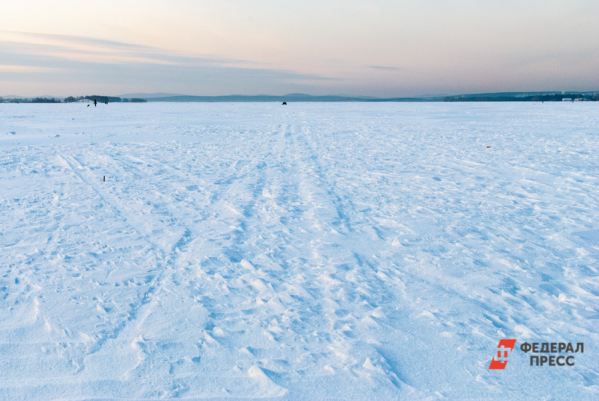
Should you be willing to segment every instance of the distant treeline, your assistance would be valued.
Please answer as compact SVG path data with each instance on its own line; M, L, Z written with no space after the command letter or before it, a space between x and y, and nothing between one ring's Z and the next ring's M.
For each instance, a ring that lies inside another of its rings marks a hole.
M514 92L467 94L447 96L392 98L359 97L328 95L290 94L281 96L269 95L238 95L216 96L196 96L178 95L155 97L116 97L95 95L74 97L70 96L65 98L45 97L23 98L10 97L0 98L0 103L70 103L79 102L116 103L171 102L543 102L584 101L599 101L599 92L551 91L553 92Z
M534 102L538 102L585 101L599 101L599 92L549 92L545 93L542 92L538 93L501 93L479 94L461 95L444 97L442 101L451 102Z
M533 101L537 102L586 101L599 101L599 92L560 92L555 91L551 92L512 92L498 93L466 94L450 96L378 98L372 97L361 97L321 95L317 96L306 94L290 94L281 96L265 95L240 95L218 96L196 96L178 95L158 97L149 97L145 99L150 102L406 102L514 102Z
M109 103L143 103L148 101L141 98L125 98L94 95L90 96L82 96L76 97L70 96L65 98L45 97L23 98L12 97L8 98L4 98L0 97L0 103L64 103L87 102Z
M61 103L61 99L51 98L40 97L30 98L1 98L0 96L0 103Z

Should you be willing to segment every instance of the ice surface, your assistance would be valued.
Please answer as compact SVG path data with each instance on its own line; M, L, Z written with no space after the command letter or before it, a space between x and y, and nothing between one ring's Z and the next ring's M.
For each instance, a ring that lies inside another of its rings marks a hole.
M420 104L158 104L124 105L0 105L0 400L155 400L160 399L391 400L599 400L599 110L596 103ZM525 354L514 352L505 371L486 370L499 339L585 342L585 353L577 355L575 368L529 367Z

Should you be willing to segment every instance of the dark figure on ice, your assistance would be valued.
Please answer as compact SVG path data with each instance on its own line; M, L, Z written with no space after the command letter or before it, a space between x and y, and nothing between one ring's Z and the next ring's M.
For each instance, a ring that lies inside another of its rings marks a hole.
M288 104L286 103L288 102L284 101L283 100L282 105L286 106Z
M97 101L98 100L94 99L94 107L97 107Z

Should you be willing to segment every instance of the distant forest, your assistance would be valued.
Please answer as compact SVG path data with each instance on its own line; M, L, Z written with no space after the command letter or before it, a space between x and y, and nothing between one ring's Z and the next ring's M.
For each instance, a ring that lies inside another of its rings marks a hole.
M449 96L444 98L443 101L452 102L502 102L519 101L546 102L577 101L599 101L599 92L544 92L536 93L500 93L478 94L463 95Z
M148 101L141 98L125 98L106 96L92 95L90 96L82 96L76 97L70 96L65 98L47 97L38 97L28 98L14 97L4 98L0 97L0 103L64 103L87 102L109 103L143 103Z

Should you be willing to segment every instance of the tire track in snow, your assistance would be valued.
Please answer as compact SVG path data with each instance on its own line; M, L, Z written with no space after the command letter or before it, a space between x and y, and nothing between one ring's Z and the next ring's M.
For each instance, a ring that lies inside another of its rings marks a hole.
M139 320L138 327L151 311L155 295L161 287L163 280L166 275L167 271L171 270L175 264L179 253L193 240L192 234L189 228L185 228L183 233L167 255L164 249L153 241L145 234L141 232L131 223L127 213L123 209L119 207L115 201L110 199L95 185L91 183L81 171L85 169L81 163L74 157L68 157L60 156L65 163L70 167L71 171L79 177L81 181L91 187L103 201L107 203L114 211L116 216L124 222L142 238L149 243L164 261L162 268L156 267L158 271L150 282L140 298L136 302L131 304L125 319L121 319L118 324L111 329L108 333L103 335L94 343L89 347L85 358L89 356L97 353L105 346L108 341L117 339L126 328L134 321ZM81 370L85 369L85 365L82 365Z
M477 310L483 309L490 313L489 320L495 325L506 320L496 314L496 309L489 307L482 301L469 297L455 288L445 288L437 282L410 271L387 259L380 259L374 255L368 256L353 250L351 243L348 248L353 254L359 270L353 277L365 291L358 288L357 295L367 300L369 305L379 305L384 306L401 305L401 309L391 312L402 315L408 310L413 317L425 317L430 320L420 327L426 327L428 335L445 327L445 320L451 321L455 319L437 316L434 305L423 304L418 292L412 289L417 282L420 289L425 288L424 294L432 292L447 294L448 299L458 299L466 304L470 304ZM360 350L368 356L367 363L360 367L366 370L374 369L385 374L398 389L407 389L412 393L427 396L409 384L409 379L403 376L398 366L401 362L401 355L397 356L397 352L389 353L386 348L376 343L366 346L350 341L350 346L359 346L355 354L360 354ZM354 228L355 232L341 231L344 236L360 234L359 226L376 226L375 222L371 221L367 215L360 219L360 224L355 223L352 218L357 212L351 208L347 213L342 197L336 193L335 187L327 177L326 170L318 159L326 159L321 150L318 154L314 149L319 148L311 142L310 131L303 129L302 145L306 147L309 156L305 159L313 164L317 179L332 197L332 203L343 210L337 212L337 216L348 216L348 227ZM409 338L415 349L428 349L428 344L408 327L404 328L399 319L399 326L388 319L386 323L399 336ZM372 248L375 252L388 246L382 236L377 233L377 237L372 239ZM374 332L368 335L373 339L385 339L384 333L376 334L382 330L374 327ZM373 311L374 321L378 320L375 315L381 313L381 309ZM401 276L409 280L410 286L404 285ZM396 297L392 291L395 285L398 289ZM334 271L329 271L329 277L334 277ZM467 344L473 349L478 348L473 344ZM417 307L413 301L418 300ZM336 167L331 171L339 171ZM352 282L351 278L344 282ZM361 237L368 237L362 233ZM448 283L447 279L441 282ZM363 315L368 316L368 311ZM407 294L406 289L411 290Z
M418 291L405 292L417 282L426 288L425 295L434 287L436 292L447 294L449 299L459 299L476 307L485 309L494 314L493 310L480 301L469 297L453 288L445 288L437 282L407 271L396 263L383 257L376 255L377 251L383 250L389 246L378 232L376 237L365 235L358 227L376 227L376 223L370 220L367 215L360 216L360 225L351 220L358 212L352 208L350 213L346 211L342 196L337 194L334 185L327 177L326 170L318 159L323 158L323 152L317 153L314 149L319 148L313 143L309 130L303 129L302 141L311 156L306 159L316 166L314 170L323 187L328 188L327 193L332 195L335 206L343 209L338 215L348 216L348 227L355 228L353 233L341 232L345 236L356 236L362 238L370 238L372 251L376 254L368 256L358 250L353 249L355 242L350 242L348 248L352 252L359 271L345 282L357 281L357 299L364 298L371 306L378 305L385 309L376 308L371 311L364 311L362 318L378 322L380 318L385 319L385 324L399 336L409 338L414 348L427 349L428 344L409 328L396 324L386 316L384 309L393 314L405 315L408 310L413 317L426 316L432 316L428 330L437 331L436 324L443 325L446 320L433 314L427 309L422 310L422 304L415 305L414 300L420 300ZM375 361L372 365L387 375L389 379L398 389L407 387L411 393L417 392L425 396L409 384L410 380L401 374L401 370L397 366L402 362L396 356L392 355L380 344L374 344L364 349L369 363ZM369 336L377 341L386 338L385 333L375 326L370 327L374 330ZM405 286L403 277L413 284ZM502 321L499 316L495 321ZM338 171L336 166L332 171ZM405 320L399 319L399 323Z
M104 336L89 349L88 355L99 352L104 345L110 340L117 339L124 330L135 321L136 326L141 326L146 318L152 311L155 300L155 296L162 288L163 281L166 276L173 268L179 255L184 249L193 239L191 232L187 227L183 234L175 244L166 259L163 267L149 284L147 289L143 294L140 300L132 305L127 314L126 320L122 320L108 335Z
M266 180L266 174L267 164L264 160L255 165L258 172L258 178L254 185L251 194L251 198L241 210L242 217L238 222L238 226L234 231L232 240L233 245L225 249L224 253L232 263L239 263L243 258L242 253L239 249L240 244L243 244L247 237L249 228L248 222L253 216L255 206L264 188Z
M60 155L59 158L64 161L65 165L68 166L69 170L77 176L81 181L83 183L91 188L98 196L102 200L112 209L116 217L127 225L131 229L143 240L149 244L160 256L164 258L166 252L163 247L151 240L151 239L147 234L140 231L136 225L132 223L131 218L125 210L117 204L115 200L109 198L109 196L102 191L85 176L82 170L86 170L80 161L76 157Z
M342 198L328 179L310 138L308 129L303 126L295 136L296 141L298 160L303 166L299 168L304 174L302 181L305 202L310 205L319 204L326 200L331 204L334 211L334 218L331 222L323 221L313 206L308 212L313 229L318 233L310 243L315 269L324 271L315 278L319 284L328 324L328 332L334 333L335 341L333 348L340 359L340 367L345 369L350 368L353 374L369 377L373 375L397 390L403 389L415 394L417 390L409 385L395 365L379 347L375 346L377 337L376 332L382 330L378 322L384 315L380 306L396 303L394 294L390 292L390 283L384 283L377 274L378 268L377 264L353 248L354 238L364 237L353 223ZM325 246L327 239L332 236L323 230L328 225L335 229L336 243L331 255L331 245ZM319 190L323 192L324 199L319 199L318 195ZM352 333L364 331L357 337ZM357 289L347 285L353 282ZM305 174L312 171L312 178ZM357 306L357 310L350 309Z
M207 312L208 319L198 330L195 343L196 355L187 354L175 361L177 353L173 353L169 375L177 383L181 384L191 394L194 390L192 379L198 370L203 371L206 359L218 365L210 370L209 376L218 382L228 383L231 375L238 377L240 372L246 372L238 378L239 388L228 388L229 394L242 394L245 387L249 395L260 389L256 396L265 397L269 394L283 394L287 391L276 384L269 375L256 365L253 357L247 355L241 356L235 345L248 327L247 315L238 310L242 303L251 299L252 281L246 282L249 265L245 244L254 238L257 208L264 200L264 192L273 167L273 140L252 149L256 156L249 162L237 161L231 165L236 170L215 181L216 187L213 192L208 206L213 212L206 222L210 235L194 243L189 254L197 254L201 260L194 276L190 277L194 270L188 267L181 270L182 278L189 281L184 297L189 297ZM189 260L193 266L198 262ZM181 394L178 389L173 394ZM212 299L219 299L218 304ZM174 291L182 290L176 287ZM202 381L207 378L197 378Z

